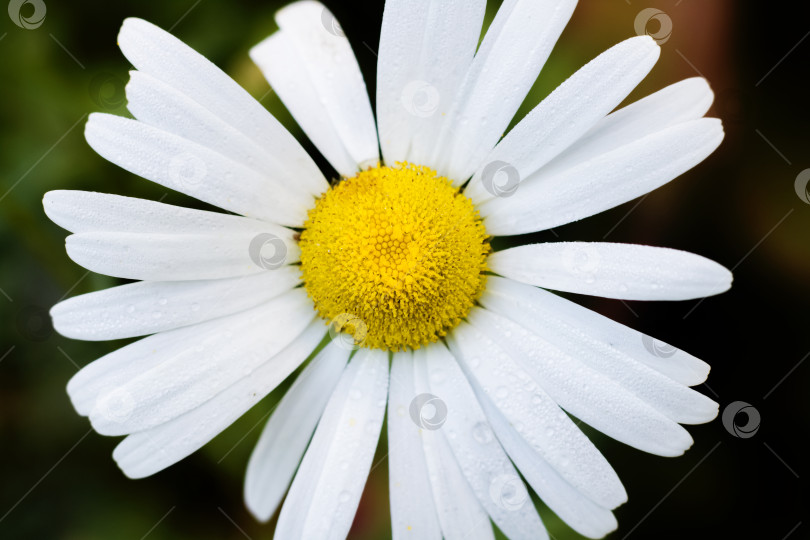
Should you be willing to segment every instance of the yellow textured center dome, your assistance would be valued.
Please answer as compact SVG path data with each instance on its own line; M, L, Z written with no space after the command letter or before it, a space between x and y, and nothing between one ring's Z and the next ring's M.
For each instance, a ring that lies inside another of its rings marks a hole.
M484 288L487 256L490 250L485 229L472 202L447 180L428 168L406 164L395 167L375 167L340 182L324 194L309 213L300 240L302 273L306 289L320 315L338 329L353 335L358 345L389 350L404 350L437 341L465 317Z

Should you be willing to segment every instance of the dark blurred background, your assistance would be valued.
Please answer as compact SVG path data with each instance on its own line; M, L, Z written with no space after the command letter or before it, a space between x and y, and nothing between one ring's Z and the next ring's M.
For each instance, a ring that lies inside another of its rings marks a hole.
M647 455L589 431L625 482L630 501L616 511L620 526L612 538L808 538L806 494L810 333L810 196L807 191L810 139L807 87L810 46L808 19L783 5L725 0L583 0L518 116L522 116L580 66L610 46L635 34L637 25L662 41L662 60L629 100L633 100L681 79L701 74L711 82L718 98L711 114L723 118L727 136L721 149L694 170L647 197L555 232L563 240L603 240L667 246L700 253L735 270L732 292L700 302L644 303L575 298L601 313L681 347L713 364L712 375L701 389L724 407L739 400L752 406L735 421L760 425L753 437L725 428L720 418L708 425L689 427L696 443L684 457L668 459ZM285 1L214 0L46 2L46 17L36 22L33 3L21 6L28 30L0 12L0 302L3 324L0 330L0 538L74 539L271 538L273 525L257 524L242 504L242 481L247 459L266 415L280 395L277 391L202 450L168 470L142 481L126 480L110 457L117 440L89 433L89 423L74 412L64 391L67 380L83 365L121 346L122 342L83 343L62 338L51 329L46 312L59 299L115 285L117 280L87 272L67 259L64 249L65 232L48 221L42 211L41 196L52 189L81 189L115 193L192 206L200 204L131 175L95 155L83 140L83 123L91 110L126 114L123 91L130 67L115 45L122 18L139 15L171 31L232 75L299 137L303 136L247 56L248 49L275 29L273 14ZM341 22L359 59L373 97L383 1L325 1ZM390 537L384 436L351 535L359 540ZM579 537L541 506L542 515L555 539ZM532 241L556 240L551 232L531 237ZM488 21L500 2L490 1ZM650 19L649 7L662 11Z

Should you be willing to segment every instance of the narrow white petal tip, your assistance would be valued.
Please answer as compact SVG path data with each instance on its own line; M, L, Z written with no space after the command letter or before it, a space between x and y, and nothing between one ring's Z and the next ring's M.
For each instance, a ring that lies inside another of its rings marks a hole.
M690 86L692 90L698 93L707 93L712 95L713 98L714 93L709 82L706 78L701 76L696 76L698 77L694 77L682 80L679 84L685 86Z
M717 418L717 417L719 413L719 407L718 403L714 402L713 401L714 405L710 412L707 416L707 418L706 422L708 422L712 421Z
M132 470L126 468L120 464L118 464L122 472L128 479L133 480L139 480L152 475L150 474L140 474Z
M141 24L152 26L155 26L149 22L144 19L137 17L128 17L123 20L122 25L122 29L129 26Z
M95 150L94 142L99 133L99 130L103 129L102 124L111 120L114 115L103 113L94 112L89 115L85 125L84 134L86 140L91 147Z
M270 513L263 509L257 508L253 505L251 498L249 498L247 492L245 492L244 497L245 505L248 511L253 517L257 521L261 523L267 523L272 516L274 512Z
M58 220L57 214L58 202L62 195L69 192L66 190L53 190L55 191L50 191L45 194L42 201L44 213L51 221L61 227L61 225Z
M702 123L707 137L703 147L706 149L706 157L712 154L720 145L724 139L725 135L724 127L721 119L717 118L705 117L697 121Z
M311 9L314 7L324 7L321 3L314 0L298 0L287 5L277 10L275 14L275 17L283 16L287 13L299 11L307 9Z
M677 440L672 440L672 445L668 452L663 451L658 454L664 457L678 457L682 455L693 446L694 442L693 438L685 428L681 428L681 433Z
M80 264L76 259L76 249L78 244L75 234L71 234L65 238L65 245L67 254L69 258L78 264Z
M81 392L80 383L75 374L68 382L66 386L66 391L73 407L80 416L88 416L89 412L88 408L81 403Z
M129 463L127 463L126 458L119 450L121 446L120 444L113 450L113 458L120 469L127 478L134 480L143 479L161 471L151 471L143 469L139 469L135 466Z
M705 119L711 128L716 131L723 135L725 134L723 125L722 120L718 118L709 117Z
M66 190L51 190L53 191L46 192L43 197L43 206L47 212L49 205L53 204L55 194Z
M600 536L595 536L592 538L603 538L609 534L617 530L618 528L618 522L613 514L611 512L610 517L611 521L605 524L605 527L603 531L599 532Z
M125 430L120 429L120 424L114 420L111 420L109 412L109 403L111 396L114 400L115 396L114 391L98 397L98 398L87 416L94 431L103 436L120 436L128 433L121 432Z
M719 405L714 401L707 397L706 397L704 401L702 410L696 413L689 425L696 425L708 423L716 419L719 413Z
M69 339L84 340L81 336L76 335L71 332L69 328L62 324L62 319L55 315L54 314L52 309L50 314L52 322L53 329L60 335L64 337Z
M57 202L60 195L66 191L64 190L53 190L55 191L50 191L44 194L42 202L43 206L43 210L46 215L52 222L56 223L53 216L54 212L53 213L54 207L58 204Z
M248 54L255 65L259 66L266 50L272 46L273 41L279 39L281 34L279 30L272 34L249 49Z
M127 17L123 21L117 37L118 46L123 46L131 32L136 32L140 30L150 30L154 29L165 33L165 31L146 20L136 17Z
M712 296L724 293L730 290L733 283L733 276L732 272L722 265L709 259L697 256L701 259L705 267L706 274L705 279L707 283L704 293L704 297Z
M643 47L647 48L651 51L655 51L656 57L660 56L661 48L657 41L647 34L642 36L637 36L627 39L625 43L631 44L640 48Z
M732 288L733 282L733 274L727 269L721 266L722 270L723 280L723 284L722 290L719 290L718 294L726 292Z
M651 45L656 45L654 46L658 47L658 42L649 35L645 34L646 35L642 35L629 38L628 41L633 40L641 42L645 42Z

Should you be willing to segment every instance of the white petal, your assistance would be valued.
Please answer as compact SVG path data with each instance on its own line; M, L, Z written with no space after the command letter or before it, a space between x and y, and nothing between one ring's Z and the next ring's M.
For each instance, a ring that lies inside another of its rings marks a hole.
M388 352L362 349L353 357L332 394L282 507L274 538L305 538L309 539L332 538L345 538L350 530L372 462L384 417L388 384Z
M423 447L433 490L432 491L444 538L448 540L495 540L489 517L479 501L461 470L457 461L445 437L433 431L423 431Z
M409 351L393 354L388 401L388 442L389 490L393 539L398 540L407 538L442 539L442 534L431 489L431 483L422 444L422 429L415 423L410 414L411 404L417 395L414 382L413 354Z
M481 504L501 531L509 538L548 538L545 528L520 477L498 441L494 436L483 412L461 369L442 343L417 350L415 354L416 369L423 375L433 394L446 405L446 420L439 430L449 444L460 467Z
M422 509L437 515L441 531L432 530L431 534L451 540L462 540L473 539L490 540L494 538L490 520L482 505L462 471L444 435L436 429L441 427L443 411L435 408L442 405L441 399L432 395L425 366L424 348L416 352L414 356L422 356L418 367L411 357L411 353L401 353L408 356L399 356L397 378L392 374L391 386L401 386L402 402L394 414L399 418L400 426L410 430L411 437L398 440L410 441L406 448L400 448L393 440L389 440L389 452L394 454L412 452L408 457L411 465L424 468L427 479L427 495L436 509ZM413 500L423 495L402 490L398 505L421 506L425 504ZM414 537L406 524L404 529L394 530L395 537ZM423 417L424 407L435 407L429 418ZM400 470L400 478L408 474L408 470ZM389 411L394 411L394 402L389 401ZM422 461L419 465L415 455Z
M251 455L246 472L244 494L247 507L258 520L267 521L277 509L293 478L327 402L341 375L348 359L349 350L331 341L311 362L298 377L274 410L261 435Z
M172 282L138 282L111 288L74 297L55 305L50 311L54 327L61 335L72 338L95 341L126 338L157 333L202 322L248 309L265 302L296 286L300 281L300 269L293 265L230 279Z
M288 233L285 238L269 233L240 233L224 235L206 234L171 234L104 232L90 232L71 235L66 238L67 254L74 262L96 273L128 279L164 281L218 279L259 273L297 261L301 250Z
M303 223L312 199L294 193L266 177L212 150L170 133L137 121L106 114L96 113L90 115L85 132L86 141L99 155L132 173L226 210L284 225L299 226Z
M252 139L258 147L269 153L281 166L278 174L283 176L287 186L300 185L313 195L321 193L329 187L315 164L296 140L276 119L231 78L202 56L168 33L145 21L129 17L124 23L118 36L118 42L124 55L138 69L175 88L207 109L213 114Z
M562 242L519 246L492 254L487 262L493 272L514 280L548 289L612 298L631 300L684 300L705 297L727 291L731 287L732 274L722 266L698 255L671 249L637 245L606 243Z
M378 57L377 84L377 112L381 146L385 160L388 165L403 161L435 166L431 159L440 129L447 119L462 81L472 61L480 36L487 0L388 0L385 4Z
M509 318L588 366L614 380L676 422L686 424L703 423L715 418L718 404L683 384L700 384L709 371L705 364L685 353L623 326L569 301L541 289L498 277L491 277L487 283L487 289L479 301L485 308Z
M324 335L324 325L319 321L313 321L297 338L274 358L198 407L164 424L129 436L120 443L113 452L113 457L126 475L131 478L142 478L160 471L176 463L202 447L268 394L310 355ZM118 409L116 413L125 413L127 409Z
M611 511L597 504L575 488L541 457L487 398L479 401L496 436L527 482L549 508L573 529L581 534L590 538L600 538L617 528L617 522Z
M576 5L576 0L506 0L501 6L478 50L457 96L449 119L434 150L440 173L459 183L469 178L500 139L538 76L553 47L571 16Z
M301 194L320 195L317 191L307 191L314 187L306 183L299 183L298 178L291 182L283 173L283 164L273 152L259 146L256 141L207 109L180 90L147 73L136 71L130 71L131 78L126 87L129 110L136 119L147 124L186 139L225 156L241 165L257 172L287 190Z
M358 164L349 153L333 123L324 104L320 101L317 88L313 86L304 67L303 62L290 37L282 32L277 32L250 50L250 55L303 131L341 176L352 176L358 169Z
M291 4L277 12L276 20L283 35L288 38L301 61L298 68L303 71L338 136L358 167L362 164L376 164L379 160L377 133L365 83L348 39L339 32L327 29L323 19L330 14L322 4L312 1L302 1ZM310 106L296 99L296 107Z
M571 420L543 390L533 382L526 372L498 347L495 343L469 324L463 322L454 331L449 343L457 360L466 374L480 401L489 400L512 425L541 458L548 462L560 475L581 492L603 507L613 508L626 501L626 493L616 474L605 459Z
M61 227L75 233L94 232L119 232L175 234L201 234L224 235L235 233L272 233L282 238L291 238L293 234L291 230L266 222L234 215L187 208L142 199L102 193L68 190L56 190L44 194L43 205L47 216Z
M87 416L95 406L99 396L109 392L158 365L166 359L192 348L211 332L217 321L209 322L151 335L114 351L85 366L71 378L67 386L67 390L72 403L79 414Z
M580 138L600 120L622 102L650 71L660 55L660 48L650 36L638 36L624 41L603 53L578 71L562 84L517 124L485 159L485 167L478 170L465 191L466 195L478 204L495 196L496 192L492 184L491 171L484 171L493 163L499 162L511 167L517 172L517 179L527 178ZM517 183L507 189L518 189Z
M663 89L615 112L602 119L586 134L540 170L537 176L552 177L621 147L675 125L700 118L707 112L713 101L714 96L707 82L702 78L694 78L681 81ZM512 180L500 189L513 189ZM470 194L477 193L475 186L471 186ZM526 180L525 176L516 175L517 180Z
M486 415L488 422L499 441L526 480L549 508L571 527L582 535L592 538L600 538L617 528L617 521L610 510L599 505L569 483L560 473L538 454L530 444L514 427L512 423L504 416L490 399L479 398L479 403Z
M68 238L68 252L77 263L99 272L126 278L162 280L197 279L212 279L250 274L296 261L300 252L293 238L292 230L269 223L243 217L191 209L140 199L100 193L76 191L54 191L47 193L43 201L46 213L55 223L78 234Z
M545 167L542 173L549 175L562 171L669 127L703 117L709 109L714 99L713 92L704 78L692 78L678 82L629 105L609 115L596 124L589 132Z
M534 176L522 182L515 196L494 198L479 207L489 234L497 236L519 234L543 230L582 219L612 208L656 189L687 171L702 161L718 147L724 136L721 122L716 119L705 118L679 124L643 138L562 171L547 175L542 169Z
M109 386L98 397L89 414L90 421L97 432L106 435L117 435L137 432L162 424L197 407L269 361L284 378L299 365L289 365L289 359L277 355L295 339L314 318L314 311L304 290L295 289L258 307L221 319L201 323L207 330L199 340L177 353L173 350L152 352L162 358L157 364L114 387ZM114 398L126 399L132 405L126 414L110 414L106 403Z
M679 456L692 445L692 438L682 427L659 412L616 382L565 353L553 345L506 318L480 308L474 308L468 317L469 322L495 342L515 360L549 395L556 403L574 416L615 439L646 452L666 456Z

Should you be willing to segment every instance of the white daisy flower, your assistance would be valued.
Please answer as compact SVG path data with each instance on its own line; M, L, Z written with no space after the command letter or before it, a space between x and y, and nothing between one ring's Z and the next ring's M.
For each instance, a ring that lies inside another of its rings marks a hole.
M628 38L584 66L503 136L575 8L576 0L506 0L479 45L486 1L386 0L379 54L376 123L363 78L348 41L323 6L313 0L294 3L276 15L280 29L250 52L299 125L342 178L331 185L299 144L262 106L214 65L167 33L142 20L127 19L118 44L135 68L126 90L132 119L94 113L86 126L86 140L100 155L128 171L232 213L215 213L114 195L73 191L50 192L43 201L49 218L69 231L67 255L88 270L137 282L72 298L52 308L55 328L64 336L93 341L147 336L84 367L67 385L74 406L103 435L127 435L112 454L126 475L135 479L153 474L194 453L304 365L268 422L247 467L246 505L259 520L268 520L281 504L277 538L338 538L347 536L366 481L386 414L393 538L493 538L492 521L510 538L547 538L529 488L578 533L598 539L617 527L612 510L627 500L615 471L567 414L636 449L663 456L680 456L693 442L683 425L707 422L717 415L717 404L688 387L703 383L710 369L703 361L563 299L545 289L632 300L682 300L716 294L729 289L732 275L718 264L689 253L645 246L575 242L528 245L491 253L488 239L543 230L585 218L650 192L696 165L717 148L724 136L720 120L703 118L714 98L704 79L686 80L612 113L655 64L660 48L649 36Z

